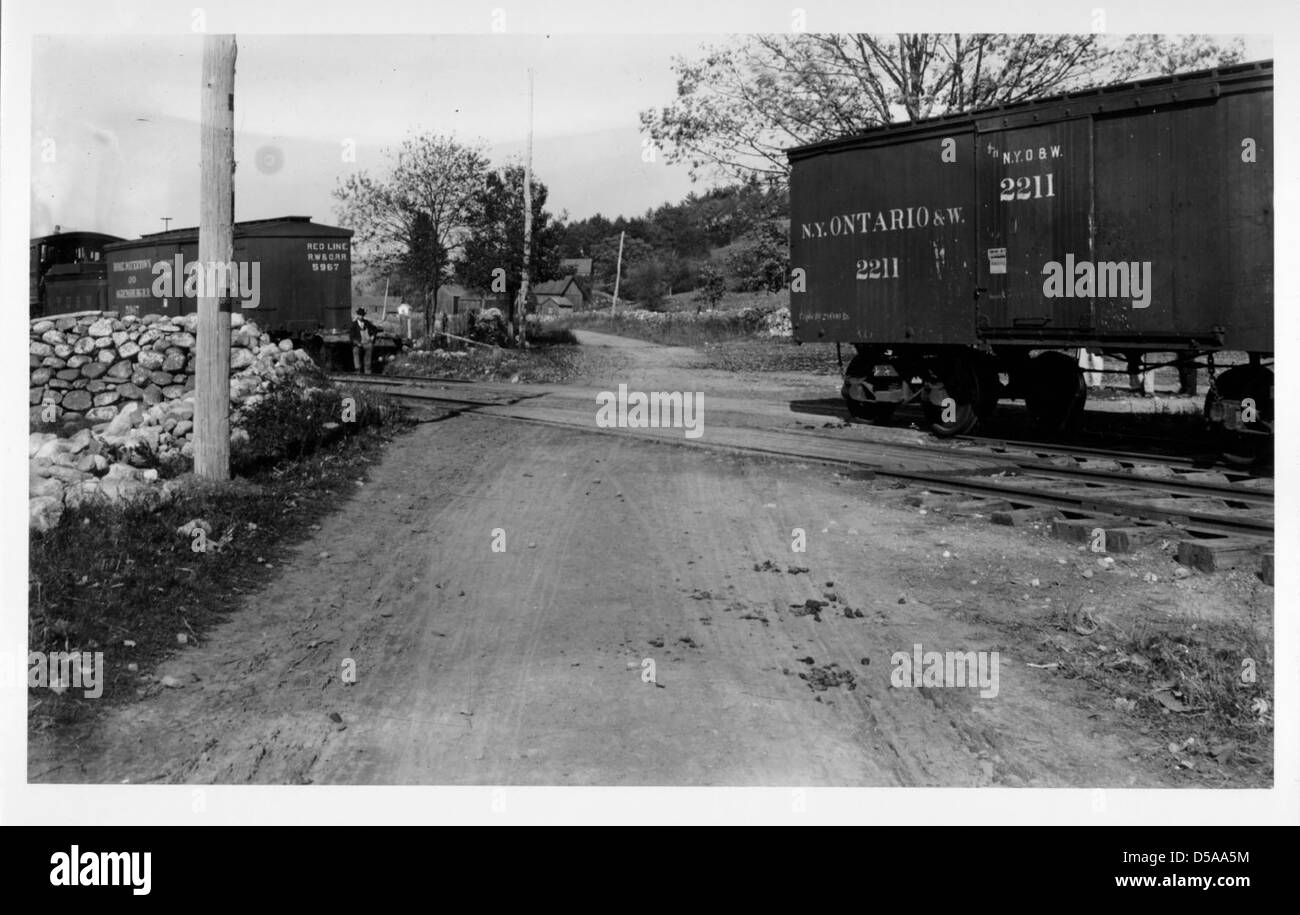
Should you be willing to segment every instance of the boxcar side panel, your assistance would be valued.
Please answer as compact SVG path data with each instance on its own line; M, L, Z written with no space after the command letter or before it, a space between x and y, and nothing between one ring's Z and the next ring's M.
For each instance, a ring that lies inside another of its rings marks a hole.
M274 265L273 272L269 263L262 265L263 277L274 272L275 282L273 300L265 304L277 310L277 325L290 332L313 331L323 325L326 329L346 327L350 320L351 290L351 236L332 236L287 237L280 239L258 239L259 243L275 242L265 250Z
M133 245L118 247L107 253L108 267L108 290L109 308L128 314L159 314L176 316L194 308L184 308L183 288L184 275L175 283L174 271L175 259L179 253L186 265L196 258L198 246L169 242L141 242ZM167 282L171 282L170 295L155 295L155 291L168 293ZM154 273L154 266L160 263L164 265L159 273Z
M257 303L255 309L235 303L244 314L267 330L297 332L346 327L350 319L351 295L350 234L292 236L284 235L249 236L236 234L232 258L247 271L244 277L257 280ZM171 297L154 296L154 265L160 262L168 265L165 270L174 271L175 256L180 253L186 266L197 260L198 248L196 240L151 242L146 240L108 252L109 307L136 314L153 313L172 315L197 312L197 298L181 296L179 284Z
M791 270L797 281L791 295L792 321L800 341L909 342L968 344L974 342L974 208L974 133L968 125L953 132L818 155L793 164L791 180ZM804 270L805 292L797 289L798 269Z
M1225 139L1215 149L1225 165L1225 176L1222 187L1223 215L1226 227L1221 308L1228 309L1226 345L1234 349L1275 352L1274 315L1275 306L1273 92L1269 91L1232 96L1219 110L1219 134ZM1245 161L1248 148L1254 153L1254 163Z
M1092 178L1092 122L1086 117L1052 123L1008 129L982 129L978 137L977 157L979 214L978 267L980 291L978 321L982 332L1006 331L1010 336L1030 332L1085 333L1092 323L1092 301L1089 295L1044 295L1044 268L1053 262L1065 266L1068 257L1091 260Z
M1216 341L1222 333L1222 345L1231 349L1272 350L1272 214L1271 93L1232 94L1208 103L1097 120L1097 260L1127 263L1132 269L1151 270L1151 302L1144 308L1119 298L1097 300L1099 338L1180 338ZM1255 139L1257 160L1253 164L1242 159L1244 138Z

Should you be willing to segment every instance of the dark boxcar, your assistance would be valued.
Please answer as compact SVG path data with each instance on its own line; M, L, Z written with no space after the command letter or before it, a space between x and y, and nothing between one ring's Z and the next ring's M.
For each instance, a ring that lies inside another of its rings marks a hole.
M53 234L31 239L29 249L29 315L34 318L43 315L105 308L104 285L105 272L104 249L107 244L123 240L118 236L96 232L57 232Z
M1213 418L1240 433L1272 433L1272 374L1261 362L1273 353L1273 225L1272 63L1262 62L1075 93L1028 103L883 128L790 151L792 318L797 339L856 343L858 355L846 372L844 395L855 415L882 417L903 401L919 400L936 433L967 431L1004 396L1023 397L1039 422L1058 427L1079 415L1086 390L1068 348L1083 346L1138 364L1147 352L1171 352L1184 364L1219 350L1247 351L1252 364L1224 372L1206 405ZM1249 396L1247 422L1237 408Z
M344 331L351 317L351 230L313 223L309 217L293 216L234 224L234 262L238 270L227 283L236 308L265 329L277 335L302 336L319 331ZM198 228L186 228L148 235L107 246L109 307L128 313L178 314L196 312L198 299L172 278L177 264L188 265L198 259Z

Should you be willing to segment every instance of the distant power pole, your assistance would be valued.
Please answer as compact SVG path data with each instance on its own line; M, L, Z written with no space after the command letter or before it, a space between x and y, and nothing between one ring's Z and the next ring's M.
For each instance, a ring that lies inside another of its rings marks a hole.
M620 279L621 277L621 261L623 250L625 232L620 232L620 240L616 265L616 278L611 309L611 313L615 312L617 305Z
M533 137L533 72L531 67L528 71L529 89L529 114L527 148L524 169L524 184L523 189L524 215L523 264L517 316L517 334L520 342L526 341L527 299L529 289L530 273L529 269L531 249L532 215L531 206L531 168Z
M160 218L164 223L164 232L169 229L169 224L173 217L162 217Z
M234 35L209 35L204 38L202 67L200 223L198 257L205 281L199 298L196 343L194 468L197 476L212 480L230 479L229 401L231 302L228 288L214 288L217 276L228 276L228 272L211 269L216 264L230 264L233 258L233 183L234 161L233 132L234 80L237 49Z

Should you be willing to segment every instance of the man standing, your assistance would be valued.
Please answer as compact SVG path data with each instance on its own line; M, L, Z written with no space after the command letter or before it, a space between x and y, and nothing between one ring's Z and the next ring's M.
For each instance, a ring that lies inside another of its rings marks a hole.
M354 370L359 373L363 371L368 374L371 372L372 355L374 341L380 330L377 326L366 318L366 309L358 308L354 321L350 323L349 332L353 356Z

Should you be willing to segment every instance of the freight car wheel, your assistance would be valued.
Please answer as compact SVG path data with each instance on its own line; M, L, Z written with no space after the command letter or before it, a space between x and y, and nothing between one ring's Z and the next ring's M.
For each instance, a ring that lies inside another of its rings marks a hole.
M1050 351L1042 353L1030 360L1028 367L1028 383L1024 385L1026 406L1035 427L1050 432L1060 432L1073 427L1081 420L1088 390L1083 375L1074 359L1062 352Z
M1273 457L1272 425L1274 418L1273 390L1274 378L1272 371L1264 366L1241 365L1229 369L1215 379L1213 387L1206 397L1205 415L1212 424L1217 447L1224 462L1238 467L1251 467L1269 463ZM1238 411L1236 429L1225 425L1227 409Z
M892 402L882 402L875 399L875 388L879 381L875 373L876 361L871 355L858 354L850 363L845 372L842 388L842 395L849 413L854 418L881 423L888 422L894 411L896 404Z
M985 403L981 388L980 373L975 365L968 359L957 359L943 369L940 376L932 377L925 386L921 398L923 412L932 432L939 437L949 437L968 433L975 428L979 419L981 405Z

